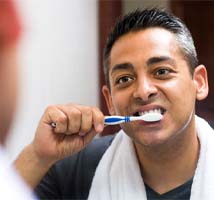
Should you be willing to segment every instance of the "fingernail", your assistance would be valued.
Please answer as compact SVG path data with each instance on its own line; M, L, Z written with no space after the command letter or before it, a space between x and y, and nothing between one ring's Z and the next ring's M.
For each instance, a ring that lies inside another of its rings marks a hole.
M98 124L96 127L96 131L99 133L103 131L103 125L102 124Z

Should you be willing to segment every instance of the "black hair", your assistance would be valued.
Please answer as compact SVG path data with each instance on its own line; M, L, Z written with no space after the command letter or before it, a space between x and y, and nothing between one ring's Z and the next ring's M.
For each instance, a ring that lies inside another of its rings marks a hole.
M110 33L108 37L106 45L104 49L104 71L106 83L110 88L109 77L109 56L112 48L115 42L122 36L128 33L155 27L163 28L169 31L174 34L176 38L181 51L183 53L184 57L187 62L189 66L190 73L193 74L193 72L198 63L197 55L192 37L190 32L184 23L179 18L168 12L161 9L155 8L148 9L142 10L138 9L132 12L125 15L121 18L119 18L114 27Z

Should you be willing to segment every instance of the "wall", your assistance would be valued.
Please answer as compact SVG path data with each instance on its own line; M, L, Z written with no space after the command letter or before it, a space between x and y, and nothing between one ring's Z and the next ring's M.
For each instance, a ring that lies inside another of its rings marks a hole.
M20 93L17 112L15 118L10 137L7 144L7 149L9 154L9 158L13 159L25 145L32 141L38 122L46 106L50 104L63 104L71 102L90 105L98 105L98 55L97 49L98 45L97 34L97 4L95 0L47 0L43 1L33 0L27 1L21 0L16 1L24 27L22 39L20 43L19 55L20 71Z
M123 2L123 13L127 13L131 11L136 9L137 8L141 8L141 9L145 8L149 8L154 7L164 8L168 9L169 7L169 0L122 0Z

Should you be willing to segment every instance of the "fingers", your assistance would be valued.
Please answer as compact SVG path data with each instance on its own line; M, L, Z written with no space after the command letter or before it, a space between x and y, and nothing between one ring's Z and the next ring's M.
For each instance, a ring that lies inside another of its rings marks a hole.
M82 114L81 119L81 125L79 134L82 136L84 135L93 129L94 129L96 133L99 133L103 131L104 125L104 116L102 112L97 108L95 107L91 107L76 105L76 108L79 109Z
M85 145L87 144L95 137L96 133L101 133L103 131L104 127L104 116L102 112L97 108L93 108L93 113L92 111L93 118L93 122L95 131L92 131L88 133L90 134L86 134L85 139Z
M104 125L104 116L103 114L98 108L72 104L64 106L49 106L46 112L45 111L46 119L47 117L46 123L51 124L52 122L56 123L56 126L54 130L56 133L75 134L80 134L78 135L83 136L85 135L93 130L95 133L99 133L103 131Z
M51 125L51 123L54 123L55 125L55 132L61 133L65 133L67 130L67 126L68 122L67 119L68 121L66 114L59 109L55 106L49 106L46 110L44 114L44 117L42 119L47 125Z
M78 109L80 109L82 114L81 119L81 123L80 128L79 135L83 136L84 135L92 129L93 125L93 116L92 111L93 113L92 109L91 109L87 107L81 107Z
M73 106L62 106L58 108L67 115L67 130L68 134L70 134L79 133L80 129L81 121L82 114L80 110L79 110Z
M93 110L93 119L94 127L96 131L97 132L99 133L103 131L104 127L104 116L102 112L97 108L95 107Z

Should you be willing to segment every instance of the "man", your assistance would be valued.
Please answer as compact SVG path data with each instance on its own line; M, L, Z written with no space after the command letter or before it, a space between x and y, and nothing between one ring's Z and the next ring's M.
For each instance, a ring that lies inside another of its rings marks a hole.
M137 121L121 124L121 130L115 137L109 136L91 141L95 135L104 129L104 117L102 112L97 108L74 104L50 106L45 112L40 122L33 142L24 149L15 163L20 173L31 186L36 188L37 194L44 199L178 199L214 199L213 167L214 163L214 134L210 126L202 119L195 115L195 101L205 99L208 93L208 85L206 67L198 64L197 56L191 35L186 26L176 17L166 12L156 9L142 11L138 10L125 16L119 20L110 34L104 51L104 68L106 83L102 90L111 115L132 115L137 116L142 115L146 112L156 112L161 113L163 117L160 121L154 122ZM56 123L56 128L51 127L52 122Z
M7 159L4 150L5 141L6 141L15 110L16 105L18 76L17 75L17 67L16 58L17 44L20 32L20 27L14 7L11 1L7 0L3 1L0 1L0 90L1 94L0 101L0 181L1 199L33 199L33 195L29 191L27 187L21 179L16 173Z

